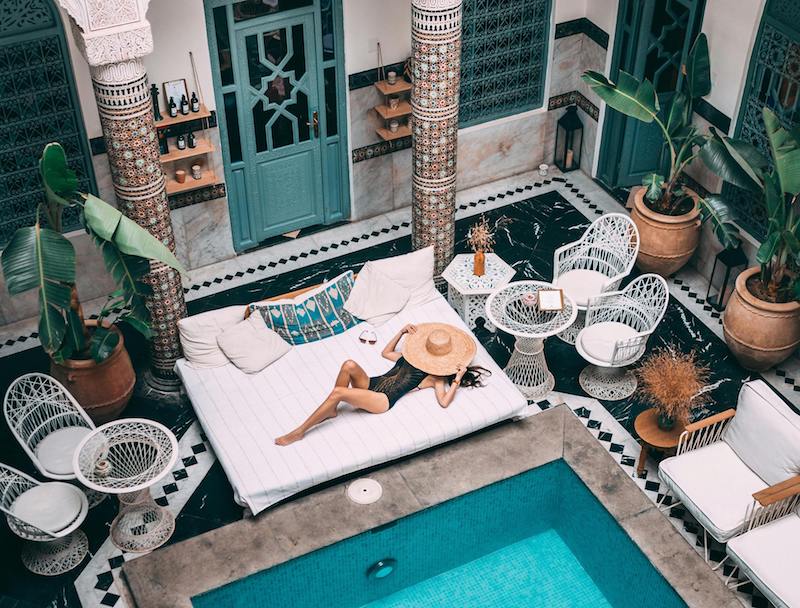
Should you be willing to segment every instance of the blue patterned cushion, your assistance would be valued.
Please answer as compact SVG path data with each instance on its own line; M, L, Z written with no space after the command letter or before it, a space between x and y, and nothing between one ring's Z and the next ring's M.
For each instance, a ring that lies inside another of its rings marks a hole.
M251 311L258 311L262 316L267 326L277 333L284 339L294 345L308 343L341 333L357 324L358 320L344 309L344 304L348 298L353 287L354 279L352 271L348 271L325 284L310 294L301 296L292 300L256 303L250 305Z

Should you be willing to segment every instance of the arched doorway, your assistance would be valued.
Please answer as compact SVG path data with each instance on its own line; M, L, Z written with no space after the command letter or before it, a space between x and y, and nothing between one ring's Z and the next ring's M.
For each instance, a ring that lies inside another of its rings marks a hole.
M18 227L31 224L35 216L36 202L43 196L38 170L38 160L45 143L58 140L64 146L70 165L77 172L81 189L96 192L94 176L89 149L78 101L67 43L59 13L51 0L3 0L0 15L0 245L4 244ZM77 215L66 213L64 220L65 231L77 227Z

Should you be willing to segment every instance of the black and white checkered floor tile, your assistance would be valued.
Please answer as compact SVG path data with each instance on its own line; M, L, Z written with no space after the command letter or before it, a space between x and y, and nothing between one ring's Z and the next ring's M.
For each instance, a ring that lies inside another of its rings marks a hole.
M555 392L549 395L547 400L537 403L541 411L562 403L567 404L590 432L609 453L619 465L637 484L649 499L656 503L663 498L663 491L658 476L658 464L651 456L647 459L643 475L639 477L636 472L637 464L640 452L640 446L633 436L607 411L599 401L587 397ZM701 556L705 553L702 529L693 517L682 507L674 507L667 513L670 521L676 529ZM730 584L741 582L741 586L736 590L737 596L744 606L756 608L769 608L770 604L746 578L739 578L734 575ZM724 546L709 538L709 559L713 568L726 556ZM716 571L723 580L727 579L733 568L728 563Z
M198 487L216 459L205 436L202 432L199 422L195 421L185 432L179 442L179 457L174 468L167 476L151 489L154 498L158 504L167 508L177 517L183 507ZM124 553L107 538L91 558L75 581L76 591L84 608L109 607L126 608L127 604L121 595L117 583L121 567L125 562L138 557L142 554Z

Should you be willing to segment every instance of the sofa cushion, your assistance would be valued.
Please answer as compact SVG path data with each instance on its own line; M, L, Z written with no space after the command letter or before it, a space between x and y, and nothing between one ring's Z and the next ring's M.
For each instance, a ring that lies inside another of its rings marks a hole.
M681 500L696 519L718 541L725 542L737 534L742 529L748 508L753 502L753 494L768 486L738 458L737 454L724 442L720 441L662 461L659 467L659 476L675 497Z
M602 293L604 285L608 281L608 277L600 272L592 270L580 269L575 269L566 272L559 276L555 283L560 288L574 301L577 306L586 307L590 298Z
M434 265L434 248L432 246L403 255L377 260L372 262L373 267L387 277L409 291L409 298L405 308L411 309L433 301L440 296L433 281Z
M217 338L222 332L243 320L245 315L245 306L232 306L187 317L178 321L178 326L184 357L196 369L218 367L228 364L229 360L218 346Z
M305 344L341 333L356 325L358 321L343 306L352 291L354 280L352 271L348 271L309 292L301 294L295 298L254 303L250 305L251 311L258 311L268 327L275 331L280 337L292 344Z
M44 531L53 532L58 532L70 526L80 513L82 506L81 490L69 484L61 482L48 482L33 487L19 495L12 504L10 509L13 514Z
M622 323L614 322L602 322L589 325L580 332L579 337L581 347L589 356L601 362L606 362L610 364L613 359L615 347L618 341L634 337L637 333L635 329Z
M252 313L247 319L228 329L218 336L218 344L230 361L238 368L246 373L258 373L288 352L292 347L273 330L267 327L261 315Z
M735 416L725 431L724 440L749 467L769 485L773 485L796 475L800 474L800 419L768 385L761 380L745 383L740 391Z
M372 262L367 262L359 273L349 297L345 303L345 309L358 318L366 321L376 327L382 325L405 307L409 300L411 294L410 290L387 276Z
M35 454L41 465L48 473L55 475L65 475L74 476L73 459L74 452L81 440L92 430L86 427L75 426L59 429L49 434L35 447Z
M800 516L792 514L756 528L730 540L727 546L727 551L745 574L773 605L786 608L800 606L800 585L798 581L797 553L800 546Z

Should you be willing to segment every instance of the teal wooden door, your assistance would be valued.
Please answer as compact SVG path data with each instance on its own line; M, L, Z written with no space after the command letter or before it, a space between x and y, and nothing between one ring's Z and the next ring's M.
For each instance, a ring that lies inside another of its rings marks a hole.
M316 224L331 224L349 217L349 170L345 103L346 87L343 51L342 0L205 0L207 21L234 246L238 252L255 246L269 237Z
M312 15L307 14L270 21L236 31L237 48L244 89L239 109L242 114L250 207L258 224L257 241L323 221L321 156L319 132L319 103L315 44Z
M611 74L612 80L617 80L620 69L632 74L639 79L645 78L653 82L663 113L668 112L674 91L683 79L682 68L701 23L705 0L621 0L620 5ZM645 175L664 168L668 161L660 130L655 123L645 124L609 109L606 113L598 173L598 177L608 185L614 187L626 187L640 184Z

